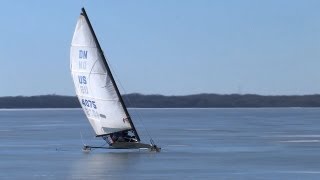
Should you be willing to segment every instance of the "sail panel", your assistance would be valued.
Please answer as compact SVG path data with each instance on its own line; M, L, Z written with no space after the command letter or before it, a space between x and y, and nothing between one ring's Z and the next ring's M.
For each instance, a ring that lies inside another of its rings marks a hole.
M77 95L81 105L96 134L99 135L107 134L124 130L132 129L130 123L118 96L115 87L110 78L105 65L104 61L91 32L85 18L81 15L78 20L72 41L70 56L71 71Z
M94 42L94 37L90 30L90 29L87 22L86 21L85 17L82 15L80 15L79 19L78 19L74 34L73 36L72 43L73 46L78 46L93 47L97 47L95 40Z

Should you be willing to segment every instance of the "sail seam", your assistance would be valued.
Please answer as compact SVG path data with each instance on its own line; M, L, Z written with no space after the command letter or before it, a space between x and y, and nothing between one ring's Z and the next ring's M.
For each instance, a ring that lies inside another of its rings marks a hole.
M81 47L92 48L96 48L97 50L97 47L96 46L92 46L80 45L71 45L71 47Z
M107 75L107 73L101 73L95 72L81 71L76 71L72 70L72 73L81 73L94 74Z

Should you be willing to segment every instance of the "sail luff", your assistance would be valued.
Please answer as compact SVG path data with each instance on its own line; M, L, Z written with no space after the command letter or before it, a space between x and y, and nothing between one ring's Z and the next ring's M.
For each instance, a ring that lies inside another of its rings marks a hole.
M82 12L81 15L83 15L88 24L90 30L98 49L99 50L103 60L103 62L107 70L107 72L113 84L117 95L122 106L130 124L135 135L137 140L140 141L140 138L136 130L129 113L125 105L123 100L116 83L114 79L111 71L109 67L103 52L98 40L93 29L90 21L88 17L84 8L82 8Z

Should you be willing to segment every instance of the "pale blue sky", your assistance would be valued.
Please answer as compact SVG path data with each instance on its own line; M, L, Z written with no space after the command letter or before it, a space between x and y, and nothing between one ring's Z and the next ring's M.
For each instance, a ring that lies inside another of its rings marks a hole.
M320 93L320 1L270 0L266 1L244 0L233 1L193 0L168 0L154 1L104 0L96 1L57 0L53 1L33 0L27 1L7 0L1 2L0 20L1 80L0 96L52 94L75 95L69 69L69 52L71 39L81 7L85 6L90 19L102 46L117 76L127 93L137 92L147 94L182 95L200 93L218 93L222 94L237 93L253 93L266 95L299 94L309 94Z

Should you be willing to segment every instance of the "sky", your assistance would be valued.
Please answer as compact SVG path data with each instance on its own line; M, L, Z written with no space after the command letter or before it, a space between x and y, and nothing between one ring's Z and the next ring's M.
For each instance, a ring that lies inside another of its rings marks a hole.
M50 94L69 95L75 95L74 88L69 67L69 57L70 45L77 19L83 6L85 7L97 36L113 71L116 80L122 93L133 93L175 95L184 95L202 93L208 93L229 94L233 93L271 95L291 95L320 94L320 0L270 0L266 1L242 0L215 1L211 0L163 0L159 1L139 0L134 1L124 0L57 0L53 1L33 0L26 1L18 0L5 0L1 2L0 21L0 47L1 51L0 64L1 85L0 96L14 96L21 95L25 96Z

